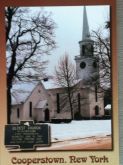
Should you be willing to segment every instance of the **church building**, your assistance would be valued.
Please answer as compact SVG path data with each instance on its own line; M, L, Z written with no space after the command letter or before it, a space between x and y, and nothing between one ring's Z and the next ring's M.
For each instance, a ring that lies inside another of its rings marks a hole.
M50 122L54 120L60 120L71 119L71 114L68 99L64 88L56 86L53 82L53 78L52 77L37 83L30 83L18 84L13 86L12 96L11 117L11 123L18 123L22 120L33 120L36 122ZM76 81L73 88L77 89L73 94L74 101L73 106L73 115L75 120L77 115L78 114L81 119L92 119L96 117L100 118L104 116L104 97L99 84L99 68L98 59L94 55L94 42L91 38L90 35L88 22L86 10L86 7L84 7L83 16L83 26L82 39L79 43L80 49L80 55L76 56L75 55L76 71Z

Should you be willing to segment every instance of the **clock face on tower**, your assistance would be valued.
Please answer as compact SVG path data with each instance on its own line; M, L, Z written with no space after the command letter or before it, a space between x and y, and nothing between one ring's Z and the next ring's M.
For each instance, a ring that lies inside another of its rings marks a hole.
M80 64L80 68L83 69L86 67L86 63L85 62L81 62Z

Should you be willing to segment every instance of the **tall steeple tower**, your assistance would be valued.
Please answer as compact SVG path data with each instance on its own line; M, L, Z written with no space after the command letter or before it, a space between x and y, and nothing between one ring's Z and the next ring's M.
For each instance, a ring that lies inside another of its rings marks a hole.
M101 94L97 92L101 89L99 89L99 66L97 58L95 58L94 53L94 42L91 38L89 28L88 18L87 16L86 7L84 7L83 12L83 22L82 37L80 42L79 40L80 52L79 56L75 56L76 68L76 78L80 80L79 86L80 98L84 98L80 100L80 109L79 111L82 116L86 118L91 118L97 116L103 116L104 114L104 108L103 101L104 103L103 93Z
M92 82L96 80L99 75L98 74L98 64L96 58L95 58L93 53L94 51L94 42L91 38L90 36L88 20L87 15L86 8L84 5L83 14L83 24L82 35L82 39L83 40L79 41L80 51L80 55L75 57L76 65L76 73L77 79L81 79L85 84L91 83L89 82L94 83Z

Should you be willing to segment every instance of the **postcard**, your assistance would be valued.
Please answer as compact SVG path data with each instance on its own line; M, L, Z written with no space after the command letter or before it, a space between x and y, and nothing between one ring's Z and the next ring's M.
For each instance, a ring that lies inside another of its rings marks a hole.
M73 4L68 2L63 4L55 2L51 3L50 2L44 3L39 2L31 3L23 2L23 4L15 2L15 6L12 2L1 5L1 11L4 11L1 20L2 24L1 29L2 34L1 39L4 43L1 51L3 58L1 69L2 67L4 80L1 82L1 91L3 94L4 100L2 104L3 109L1 114L2 118L2 131L1 145L2 164L24 164L28 165L39 164L105 164L119 164L118 154L119 145L118 134L118 129L117 82L115 82L117 75L117 68L116 61L117 57L115 53L116 48L115 31L115 19L112 19L115 14L115 2L95 4L97 3L81 3L77 2Z

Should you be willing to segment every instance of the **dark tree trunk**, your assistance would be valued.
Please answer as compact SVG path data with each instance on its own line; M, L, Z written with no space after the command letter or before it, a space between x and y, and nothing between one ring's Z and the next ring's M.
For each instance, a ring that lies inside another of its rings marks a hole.
M73 121L74 117L73 112L73 108L71 98L69 98L70 107L71 113L71 118Z
M6 28L6 43L9 37L9 35L11 28L12 18L13 14L12 10L8 7L8 14L7 18L8 22L8 26Z
M7 75L7 123L10 124L11 109L11 91L12 85L14 74L14 69L16 62L16 57L15 59L16 55L16 54L14 51L13 56L11 62L11 67L10 65L9 71Z
M7 123L10 124L11 123L10 119L11 115L11 87L8 87L7 92Z

